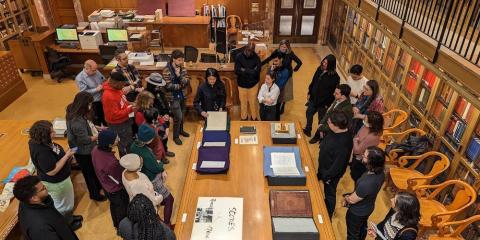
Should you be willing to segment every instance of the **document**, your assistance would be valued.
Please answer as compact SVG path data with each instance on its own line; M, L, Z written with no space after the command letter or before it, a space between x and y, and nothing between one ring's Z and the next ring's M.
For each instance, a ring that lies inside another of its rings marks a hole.
M258 144L258 139L257 135L249 135L245 136L241 136L239 137L240 141L240 144Z
M293 152L272 152L271 155L271 167L273 171L274 175L281 176L300 176L300 173L296 167L295 156Z
M154 64L154 60L150 60L152 61L144 61L140 62L140 66L153 66Z
M369 222L369 224L370 228L371 228L376 232L377 236L383 240L387 240L386 238L380 230L378 229L376 224L372 222Z
M204 142L203 146L206 147L225 147L226 143L224 142Z
M53 122L53 126L54 130L63 130L67 129L66 122L66 120L55 119Z
M207 121L207 125L205 129L207 131L224 131L226 130L227 122L227 114L226 112L208 111L207 114L208 114Z
M156 65L156 67L166 67L167 66L167 62L157 62Z
M203 161L200 167L201 168L224 168L225 164L225 162L223 161Z

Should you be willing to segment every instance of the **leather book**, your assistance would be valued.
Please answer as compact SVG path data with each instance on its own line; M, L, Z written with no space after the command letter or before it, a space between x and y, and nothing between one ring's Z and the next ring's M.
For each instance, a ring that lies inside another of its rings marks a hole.
M308 191L285 191L272 190L270 193L270 208L272 217L312 217L312 209L310 197Z

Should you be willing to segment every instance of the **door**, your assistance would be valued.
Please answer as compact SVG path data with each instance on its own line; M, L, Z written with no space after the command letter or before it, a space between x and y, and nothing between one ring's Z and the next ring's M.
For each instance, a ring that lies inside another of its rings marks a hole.
M321 0L277 0L275 6L274 41L274 43L278 43L281 39L286 39L293 43L317 43L319 23L321 4Z

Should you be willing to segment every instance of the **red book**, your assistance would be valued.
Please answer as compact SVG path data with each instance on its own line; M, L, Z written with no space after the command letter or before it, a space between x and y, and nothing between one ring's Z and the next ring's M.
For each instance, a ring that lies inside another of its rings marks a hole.
M458 100L456 105L455 108L455 112L460 116L462 116L466 108L467 103L465 99L463 98L462 98Z
M425 81L429 88L432 88L436 80L436 77L431 71L427 70L426 71L424 75L423 80Z

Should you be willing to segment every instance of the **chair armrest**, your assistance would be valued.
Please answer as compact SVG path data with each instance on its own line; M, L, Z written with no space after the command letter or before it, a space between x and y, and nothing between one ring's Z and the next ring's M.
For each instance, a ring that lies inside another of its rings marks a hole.
M405 152L401 149L393 149L388 153L387 158L385 164L399 165L398 153L400 153Z
M413 190L413 186L414 188L418 181L419 180L431 180L432 177L430 176L425 176L423 177L415 177L407 179L408 188Z
M437 195L445 188L449 185L450 185L451 181L455 181L453 180L449 180L442 183L434 185L421 185L413 189L419 197L420 197L419 193L423 190L430 189L436 189L430 194L429 194L427 198L430 199L434 198Z

